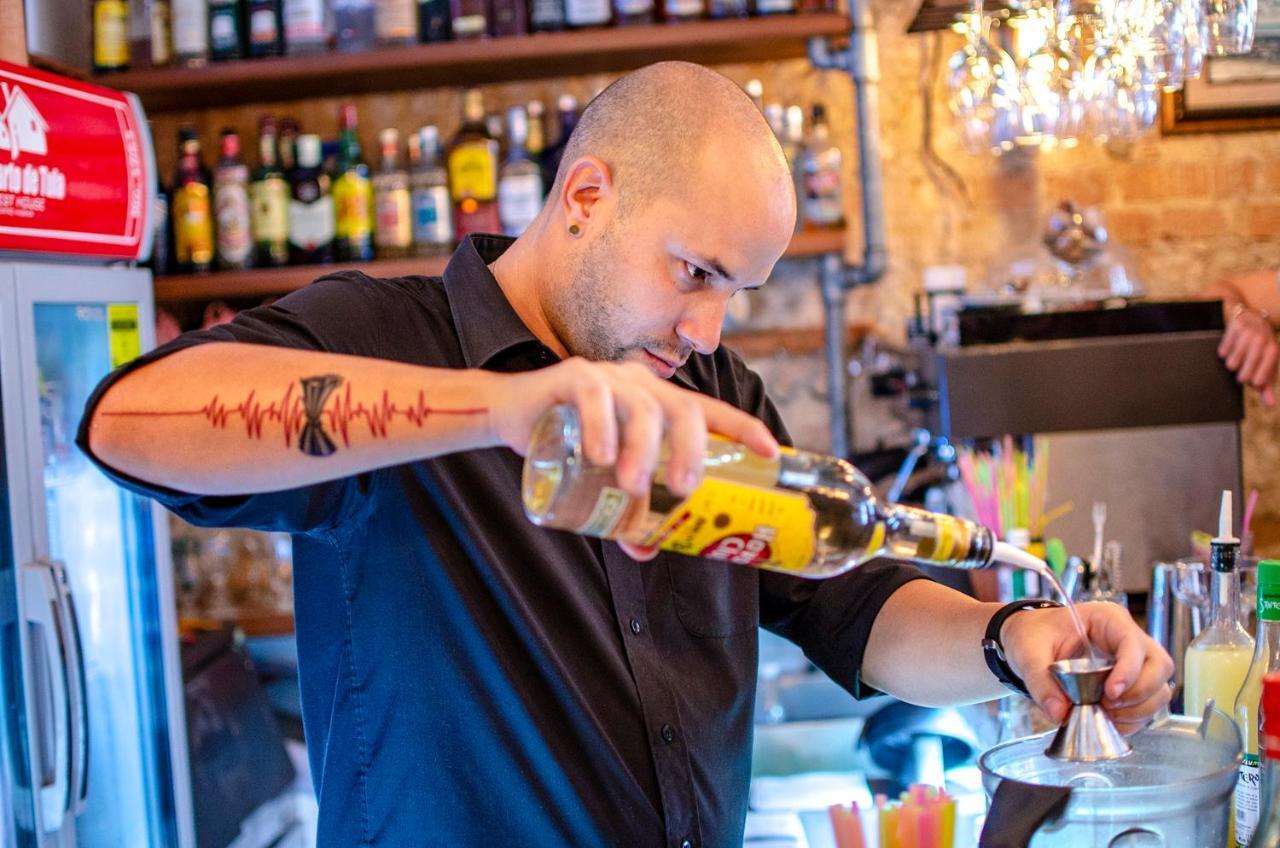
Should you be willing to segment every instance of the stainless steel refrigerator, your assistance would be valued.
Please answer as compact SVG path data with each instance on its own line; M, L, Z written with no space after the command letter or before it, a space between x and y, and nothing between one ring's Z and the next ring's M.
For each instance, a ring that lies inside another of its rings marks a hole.
M7 812L0 833L4 845L109 848L194 846L188 764L167 523L161 508L112 484L73 444L85 401L98 381L116 365L152 346L154 328L151 280L148 271L69 262L0 262L0 426L4 444L0 518L0 652L3 656L0 797Z

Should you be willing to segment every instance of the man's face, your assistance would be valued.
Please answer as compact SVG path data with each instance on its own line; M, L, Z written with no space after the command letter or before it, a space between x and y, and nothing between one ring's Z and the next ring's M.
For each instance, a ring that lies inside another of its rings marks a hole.
M750 175L721 178L711 172L705 178L599 224L600 233L584 245L566 280L552 292L548 317L554 331L571 353L595 360L639 362L666 379L695 352L710 353L717 348L727 302L740 291L761 285L789 242L794 224L794 204L786 186L768 178L752 180Z

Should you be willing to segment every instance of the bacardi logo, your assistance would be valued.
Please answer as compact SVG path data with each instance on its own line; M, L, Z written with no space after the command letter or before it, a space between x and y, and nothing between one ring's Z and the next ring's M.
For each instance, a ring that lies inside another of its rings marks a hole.
M48 152L48 124L21 86L0 82L0 95L3 99L3 108L0 112L0 150L8 152L11 161L0 164L0 191L31 198L62 200L66 195L66 178L58 168L28 163L21 165L17 161L24 153L30 156L46 156ZM28 204L11 204L10 208L30 208Z

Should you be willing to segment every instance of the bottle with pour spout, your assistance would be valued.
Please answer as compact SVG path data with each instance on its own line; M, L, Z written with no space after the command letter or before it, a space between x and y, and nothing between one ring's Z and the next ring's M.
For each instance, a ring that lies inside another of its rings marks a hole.
M846 460L787 448L775 459L766 459L729 440L710 435L704 461L704 481L687 499L673 495L665 484L661 463L646 497L633 497L618 486L614 467L590 464L583 453L581 426L576 408L567 405L551 408L536 424L523 470L523 496L526 513L535 524L684 554L814 578L839 575L870 559L880 557L965 569L987 568L997 560L1042 572L1046 566L1027 553L995 540L989 530L965 519L878 501L865 477Z

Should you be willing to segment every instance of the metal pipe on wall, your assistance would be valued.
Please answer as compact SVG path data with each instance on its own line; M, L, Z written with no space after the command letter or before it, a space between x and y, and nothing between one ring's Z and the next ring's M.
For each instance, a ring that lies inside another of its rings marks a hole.
M853 85L856 145L858 149L863 254L860 264L847 264L838 256L824 257L820 275L824 312L825 345L828 373L828 398L832 454L846 457L852 449L851 411L848 404L845 310L848 289L878 281L885 273L888 263L884 211L884 193L879 131L878 85L879 81L877 42L868 0L849 0L850 27L849 46L836 52L825 38L814 38L807 43L810 62L818 69L843 71L849 74Z

